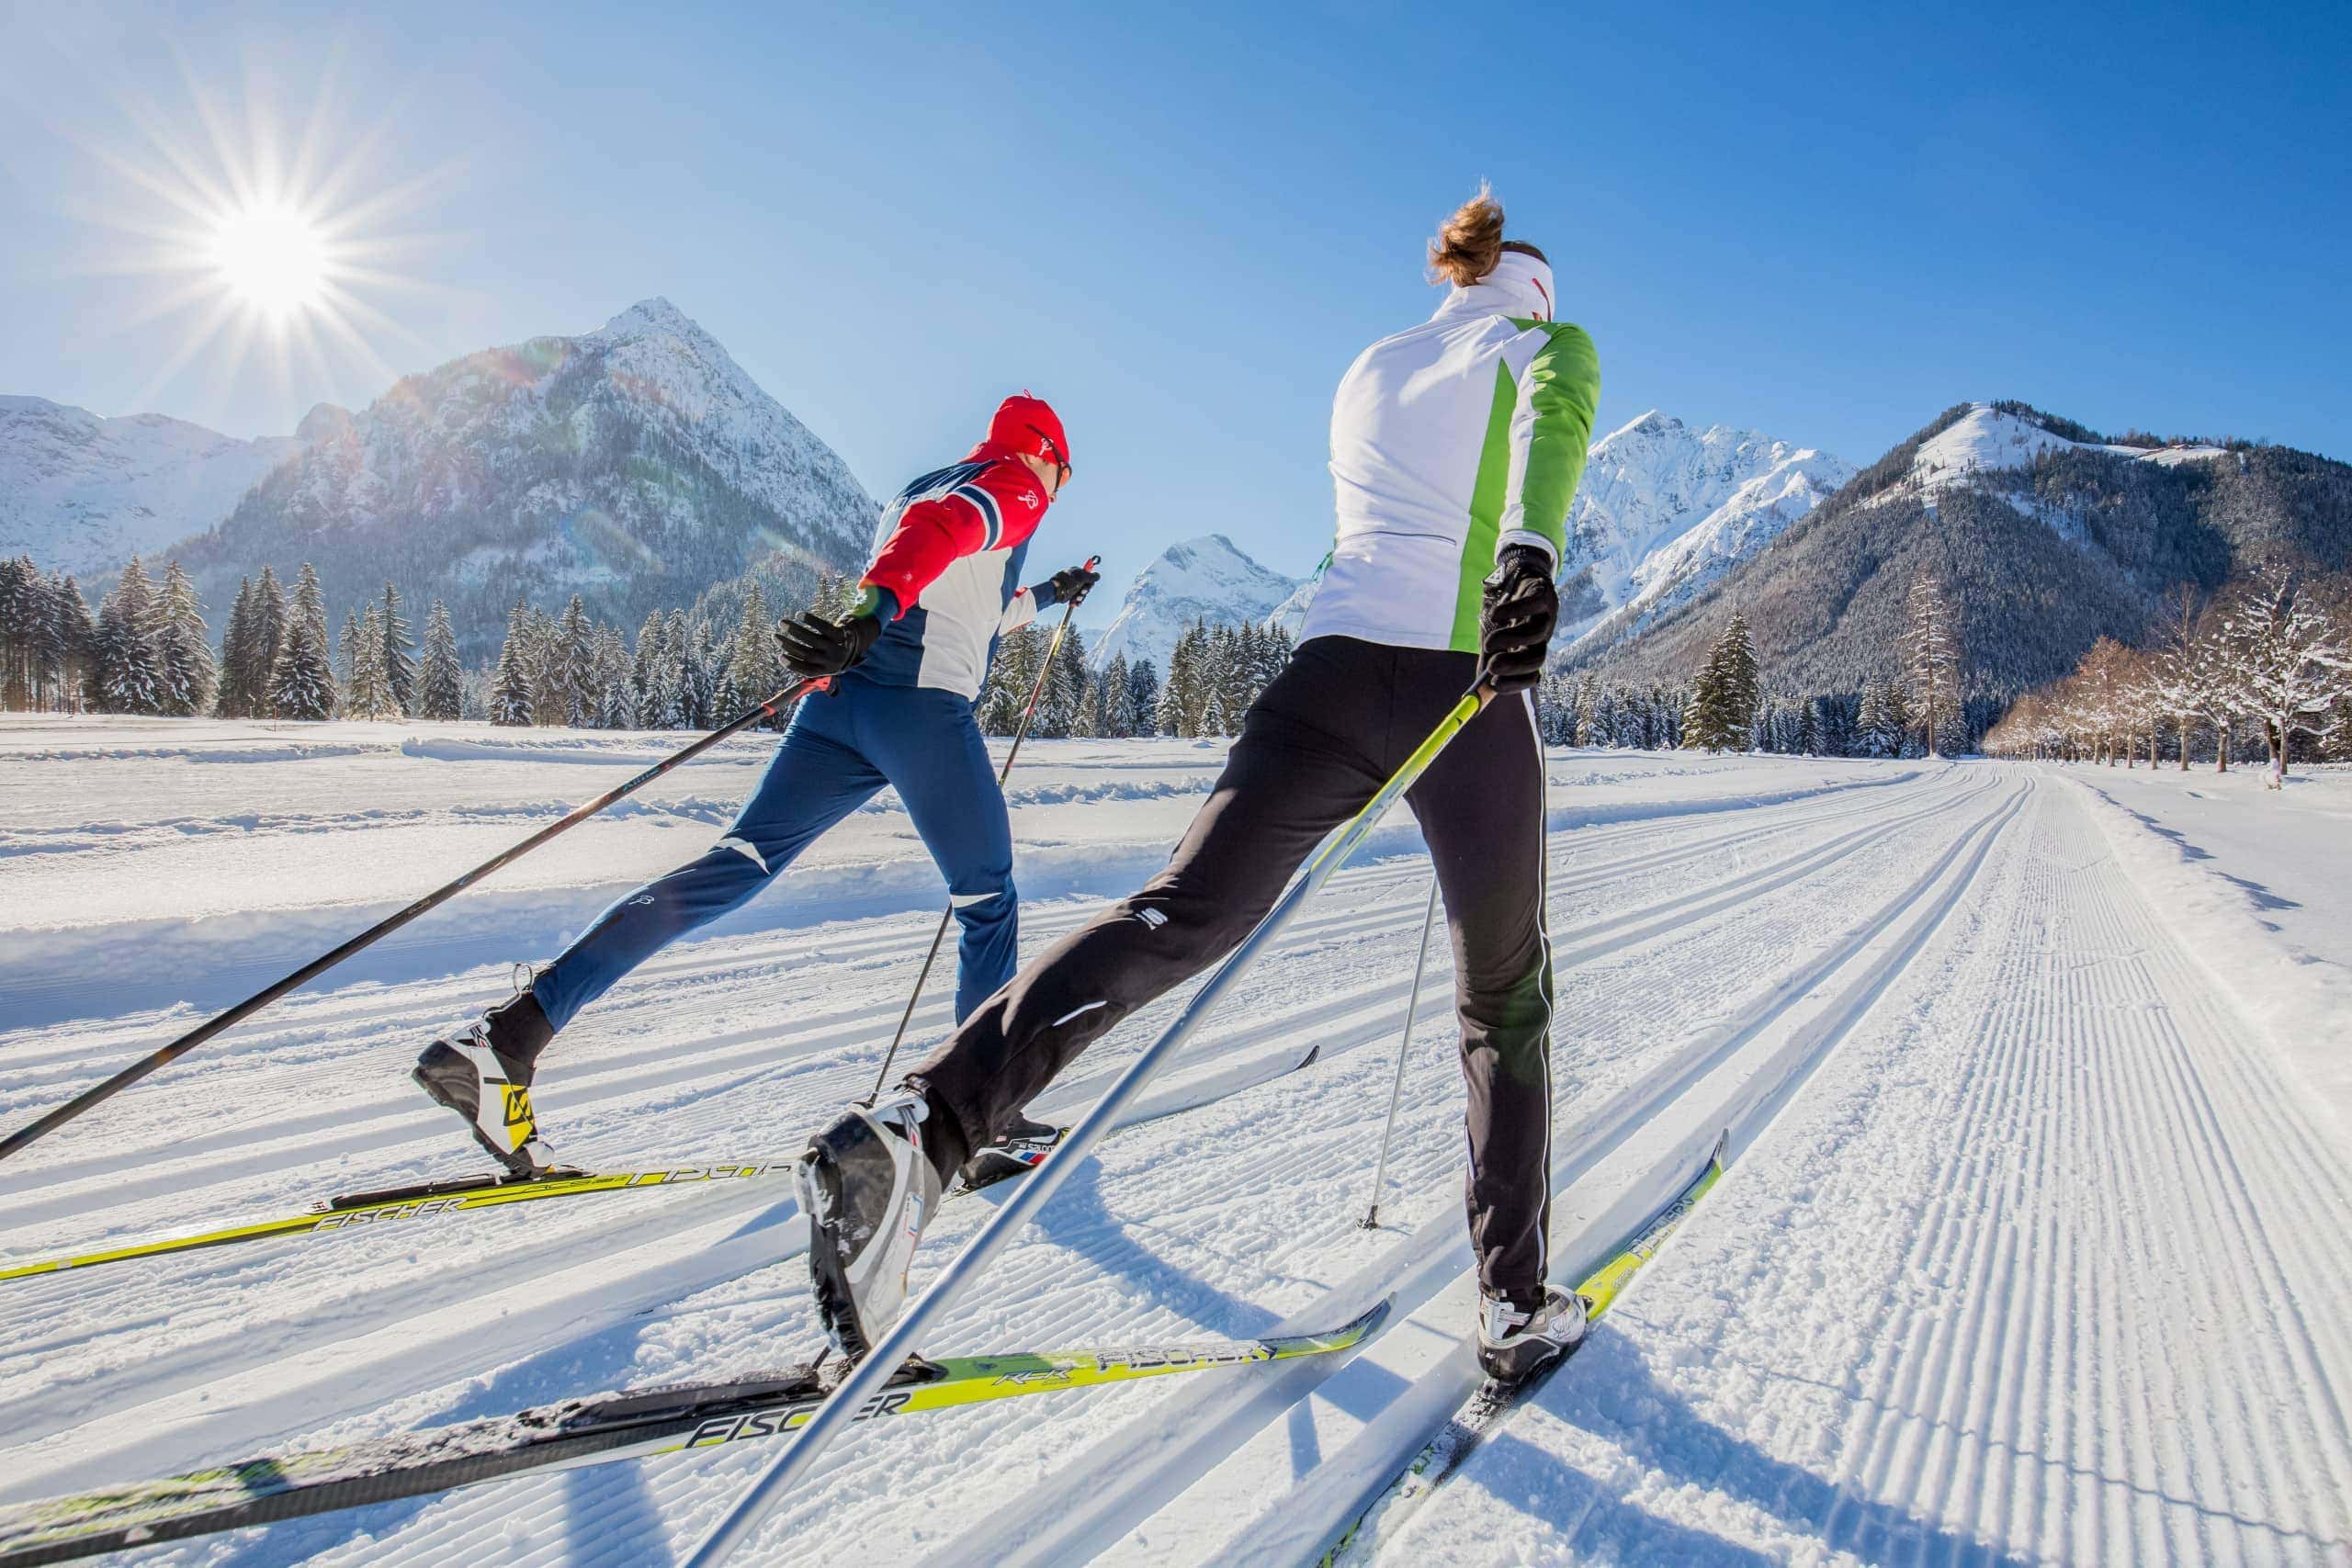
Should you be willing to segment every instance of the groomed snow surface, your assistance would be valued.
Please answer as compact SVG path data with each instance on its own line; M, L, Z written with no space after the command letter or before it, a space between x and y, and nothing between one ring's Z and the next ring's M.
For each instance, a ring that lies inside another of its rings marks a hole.
M1580 1355L1408 1524L1361 1554L1384 1562L2346 1562L2352 1544L2352 1141L2331 1074L2345 1055L2343 869L2352 776L2319 776L2280 796L2143 772L1566 752L1553 756L1551 928L1557 961L1555 1274L1573 1280L1679 1185L1727 1129L1728 1171ZM854 1429L757 1538L759 1562L1310 1562L1472 1385L1459 1100L1443 942L1414 1026L1381 1230L1360 1230L1429 874L1410 824L1399 821L1304 914L1148 1100L1193 1108L1113 1137L957 1310L933 1353L1235 1336L1337 1323L1394 1292L1390 1325L1357 1356L1027 1399ZM491 1414L565 1396L802 1362L817 1351L795 1205L777 1185L738 1183L279 1243L0 1285L0 1503ZM0 1121L12 1127L655 756L679 738L432 727L11 720L0 736ZM0 1252L9 1260L287 1211L322 1195L478 1169L484 1162L404 1077L434 1031L505 993L505 960L541 958L616 892L705 846L755 775L759 741L679 773L0 1168ZM935 920L940 885L887 796L716 934L662 953L575 1024L542 1064L542 1122L566 1158L618 1168L783 1158L823 1111L867 1088ZM752 1446L491 1484L135 1553L170 1563L663 1563L685 1552L768 1455ZM1214 743L1033 742L1012 781L1030 953L1153 868L1215 776ZM1172 1013L1171 997L1104 1041L1033 1109L1073 1115ZM919 1286L990 1213L983 1201L944 1209L919 1259ZM935 981L912 1032L939 1037L950 987Z

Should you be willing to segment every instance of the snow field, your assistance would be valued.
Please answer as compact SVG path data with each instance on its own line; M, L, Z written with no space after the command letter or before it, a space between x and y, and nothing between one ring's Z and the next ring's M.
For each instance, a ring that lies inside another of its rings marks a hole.
M1577 1361L1393 1541L1382 1561L2334 1561L2350 1542L2346 1246L2311 1219L2345 1211L2352 1182L2245 1025L2189 966L2069 790L2027 770L1555 754L1551 923L1558 967L1555 1274L1578 1274L1732 1130L1730 1170ZM759 1560L974 1562L1309 1560L1467 1389L1469 1309L1448 953L1432 944L1378 1233L1360 1230L1429 873L1404 826L1305 913L1143 1108L1196 1107L1111 1139L959 1311L938 1352L1249 1334L1334 1322L1393 1291L1396 1317L1356 1359L985 1407L854 1432L760 1536ZM817 1348L788 1184L740 1183L209 1254L0 1287L0 1500L514 1409L557 1397L805 1360ZM474 1168L479 1157L404 1083L407 1057L439 1025L500 994L497 974L413 953L362 979L300 994L0 1170L0 1244L11 1258L301 1205L315 1195ZM871 1077L933 925L936 885L898 911L824 921L805 906L660 955L576 1024L548 1061L541 1115L565 1157L610 1167L771 1159ZM692 1544L766 1456L743 1451L537 1477L149 1551L153 1562L661 1562ZM1070 743L1038 752L1039 837L1159 853L1136 811L1190 816L1182 782L1214 771L1215 752L1168 743ZM0 1034L0 1109L13 1124L191 1019L81 983L35 998L80 1011ZM400 753L387 764L439 780L448 811L511 791L574 799L601 787L592 768ZM349 783L354 755L242 766L316 818L398 806ZM1180 994L1097 1046L1036 1109L1072 1113L1173 1013ZM709 833L618 822L571 897ZM120 773L188 765L142 756L69 763L85 800L134 801ZM843 865L907 858L886 809L844 824ZM986 1218L985 1199L944 1209L918 1263L917 1284ZM1087 915L1097 893L1075 890L1023 910L1029 952ZM946 1025L943 986L917 1013L919 1049ZM366 863L375 829L352 824L334 860ZM185 802L150 783L148 812L175 818ZM0 744L0 790L26 788Z

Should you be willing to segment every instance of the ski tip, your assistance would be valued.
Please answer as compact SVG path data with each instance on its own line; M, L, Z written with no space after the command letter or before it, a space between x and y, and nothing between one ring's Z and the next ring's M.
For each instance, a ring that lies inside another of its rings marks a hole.
M1319 1042L1311 1046L1292 1070L1303 1069L1316 1063L1319 1056L1321 1045Z
M1710 1155L1708 1164L1719 1172L1723 1169L1727 1150L1730 1129L1726 1127L1721 1131Z

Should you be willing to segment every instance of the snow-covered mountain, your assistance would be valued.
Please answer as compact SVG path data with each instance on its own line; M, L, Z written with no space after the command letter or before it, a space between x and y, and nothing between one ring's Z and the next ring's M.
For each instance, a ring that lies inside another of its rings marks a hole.
M107 417L37 397L0 395L0 556L29 555L39 568L75 573L86 586L117 571L133 554L151 554L227 516L246 490L300 447L300 437L236 438L157 413Z
M1262 621L1305 586L1302 582L1261 567L1222 535L1212 534L1173 545L1137 574L1114 621L1091 645L1091 661L1100 667L1123 652L1130 661L1148 657L1165 676L1170 653L1181 634L1198 619L1213 626Z
M1958 403L1947 409L1745 558L1622 640L1578 644L1568 660L1611 682L1684 681L1697 668L1736 604L1746 614L1767 679L1787 691L1850 694L1894 669L1911 581L1929 570L1955 588L1966 693L1985 717L2006 697L2066 672L2098 636L2141 640L2159 595L2184 581L2210 590L2275 553L2335 570L2352 562L2352 467L2287 447L2107 436L2019 401Z
M484 350L402 380L361 413L323 421L296 458L267 473L225 520L180 551L212 604L227 604L240 574L311 560L319 567L335 610L394 580L414 604L445 598L462 640L478 653L492 645L507 608L519 594L552 608L577 592L595 616L630 623L750 571L803 595L820 570L854 568L869 542L877 509L835 453L760 389L710 335L664 299L637 304L592 333Z
M1854 476L1851 466L1830 455L1751 432L1717 424L1701 432L1654 409L1593 444L1568 524L1563 593L1563 645L1586 653L1618 643L1691 598L1764 547Z

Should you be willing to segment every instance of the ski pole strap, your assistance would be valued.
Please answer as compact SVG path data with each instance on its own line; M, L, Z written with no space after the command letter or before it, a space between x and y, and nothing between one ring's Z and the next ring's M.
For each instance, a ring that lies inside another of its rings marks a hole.
M1307 899L1313 896L1451 742L1497 694L1484 673L1439 725L1211 976L1174 1021L1124 1072L1096 1105L888 1330L816 1411L798 1437L772 1460L732 1510L703 1540L687 1561L687 1568L716 1568L749 1540L759 1525L913 1352L932 1325L1084 1162L1093 1148Z

